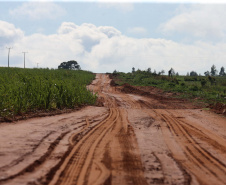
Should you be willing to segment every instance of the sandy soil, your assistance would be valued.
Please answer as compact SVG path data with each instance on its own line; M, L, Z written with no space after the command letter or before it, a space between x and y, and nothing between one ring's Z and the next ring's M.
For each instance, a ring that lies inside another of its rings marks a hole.
M20 185L51 184L89 184L93 185L104 184L134 184L138 185L153 184L194 184L221 185L226 184L226 117L207 111L203 110L189 102L172 98L170 94L164 94L154 88L145 89L132 87L128 85L121 87L111 86L111 80L107 75L97 74L96 78L88 88L99 94L99 105L86 107L79 111L49 117L37 118L11 123L0 123L0 184Z

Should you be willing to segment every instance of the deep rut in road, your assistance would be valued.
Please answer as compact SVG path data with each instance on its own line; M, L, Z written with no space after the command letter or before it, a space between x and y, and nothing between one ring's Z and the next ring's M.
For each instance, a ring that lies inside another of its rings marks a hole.
M74 147L50 183L50 184L95 184L104 183L107 179L111 179L113 184L121 183L126 184L129 182L136 184L145 184L146 182L143 175L143 170L141 161L140 156L133 151L137 148L136 142L130 140L133 134L132 129L133 128L127 129L127 123L124 111L117 108L110 108L109 114L107 118L105 119L95 127L78 142ZM111 158L111 164L108 165L109 161L105 161L106 164L102 163L100 156L104 154L104 148L107 146L114 149L108 152L108 158ZM114 142L118 142L116 143L122 147L114 148ZM117 176L121 173L125 173L120 175L120 179L117 179ZM105 167L110 165L112 167L109 169ZM121 155L115 158L116 153ZM96 152L99 155L95 155ZM113 173L108 173L111 171Z
M97 74L96 79L87 88L98 94L99 106L87 107L77 112L50 117L22 121L12 125L4 123L0 125L0 138L1 142L0 159L0 184L14 185L31 184L45 184L56 185L65 184L69 185L76 184L82 185L133 184L139 185L152 184L174 184L178 185L195 184L217 184L221 185L226 184L226 132L225 117L200 109L191 103L160 94L153 87L150 91L143 91L141 87L137 88L126 85L121 87L111 86L112 82L108 75Z
M195 140L195 136L199 134L199 138L203 138L206 136L202 132L197 130L197 128L192 128L187 122L183 122L176 118L172 116L162 113L160 113L161 118L165 121L169 129L174 136L186 156L188 160L183 163L184 166L195 174L200 174L200 176L208 176L204 179L200 179L201 184L209 184L207 183L216 184L214 183L220 184L224 184L225 182L226 169L226 165L214 156L203 147L199 144L197 140ZM218 146L223 149L222 155L225 153L225 146L224 140L217 142L213 142ZM193 131L194 135L191 135ZM213 144L212 147L216 147ZM209 141L210 145L212 143ZM211 140L211 138L208 139Z

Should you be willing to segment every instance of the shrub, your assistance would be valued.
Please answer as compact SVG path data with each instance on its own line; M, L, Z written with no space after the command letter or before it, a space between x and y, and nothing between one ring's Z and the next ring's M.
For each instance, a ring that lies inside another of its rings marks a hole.
M201 79L201 84L203 88L206 84L207 82L207 80L206 79Z
M194 85L189 88L191 91L199 91L199 90L198 86Z
M177 85L174 83L169 83L168 85L171 87L175 87Z

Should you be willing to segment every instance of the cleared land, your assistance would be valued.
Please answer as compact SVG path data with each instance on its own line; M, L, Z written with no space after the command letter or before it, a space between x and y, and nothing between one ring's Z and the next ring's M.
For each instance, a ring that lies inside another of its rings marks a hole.
M170 94L162 94L155 88L147 92L129 85L120 87L111 86L111 81L107 75L97 74L96 78L88 88L99 94L99 106L90 106L76 112L41 118L35 118L15 123L0 123L0 184L117 184L138 184L142 185L149 184L226 184L226 121L225 117L203 110L184 100L171 98Z

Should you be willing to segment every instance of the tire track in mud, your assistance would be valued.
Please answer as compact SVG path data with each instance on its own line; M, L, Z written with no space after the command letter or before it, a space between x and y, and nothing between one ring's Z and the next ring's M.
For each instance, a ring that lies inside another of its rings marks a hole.
M56 185L65 184L102 184L109 179L110 177L114 177L118 175L122 177L110 179L109 184L116 184L115 180L123 184L129 184L133 181L133 184L144 185L147 183L143 175L143 169L141 161L140 156L135 154L133 150L136 142L130 141L134 136L134 134L131 127L127 131L128 123L125 119L126 114L124 110L117 108L110 108L109 116L95 127L76 144L64 162L56 173L50 184L51 185L58 184ZM119 143L117 152L121 153L120 157L114 158L114 152L112 151L110 152L111 164L110 163L111 168L107 168L108 164L103 163L99 156L106 152L102 149L108 145L112 148L112 140ZM96 178L91 174L97 174ZM119 172L125 173L123 175L119 173ZM121 161L119 163L114 160Z
M6 183L6 182L10 184L14 184L15 180L13 180L19 177L19 178L23 178L23 176L28 176L32 174L33 173L35 173L48 163L53 158L57 157L58 158L54 153L55 150L58 146L61 140L63 140L66 136L70 134L75 130L75 133L70 136L69 138L69 142L74 144L76 141L76 137L80 136L83 132L87 132L89 131L88 127L90 127L90 129L95 126L97 122L95 119L92 123L92 125L88 122L88 118L86 118L86 124L81 124L85 122L83 120L77 123L82 125L76 127L70 131L70 130L65 131L61 133L58 137L49 144L49 146L43 154L39 156L40 157L35 160L33 160L27 164L27 165L22 168L18 168L18 166L23 161L27 160L33 155L38 155L34 152L38 152L38 150L40 150L41 145L47 145L44 143L48 143L50 135L52 134L56 134L58 133L52 131L42 138L34 149L29 153L27 153L18 159L22 158L22 160L15 164L10 169L11 174L5 177L1 177L0 182L0 184L4 182ZM43 177L37 179L38 181L43 183L46 184L50 177L51 180L51 174L61 162L61 159L60 162L54 166L52 168L46 176L48 178L46 179ZM6 171L9 167L10 166L5 166L0 169L1 171L5 170ZM62 155L63 160L68 154L69 149L70 151L70 146L63 157ZM18 170L13 170L13 167L20 169ZM83 127L80 131L76 130L82 127ZM100 116L100 117L104 116L104 114L98 116ZM74 123L70 124L74 126ZM10 165L12 165L11 162Z
M105 166L108 174L110 174L108 178L101 179L103 183L105 179L105 185L112 184L131 184L146 185L147 183L144 177L144 171L140 156L139 149L137 142L134 135L133 128L129 124L127 116L127 110L122 108L117 108L119 111L119 116L115 123L108 133L104 139L100 141L94 155L94 160L97 161ZM97 170L95 170L94 165L91 165L91 173L87 176L88 180L88 184L93 184L93 182L96 182L95 178L89 177L93 173L97 174Z
M123 159L123 166L125 170L128 174L126 177L126 180L128 184L145 185L147 184L146 179L142 178L143 176L143 166L141 162L140 155L133 152L134 146L136 143L135 139L134 141L134 136L135 136L133 128L130 126L129 125L127 132L126 131L122 129L119 133L119 141L123 149L122 153Z
M88 122L88 118L86 118L86 126L80 131L75 133L70 136L69 141L70 145L74 145L74 141L77 135L85 131L90 125L89 120Z
M4 166L0 167L0 171L3 171L9 168L11 168L16 165L17 165L25 160L24 159L24 158L30 155L35 152L36 149L42 144L44 140L50 136L52 133L53 135L53 131L50 132L43 137L39 142L32 150L33 151L31 151L16 159L11 162L11 163ZM6 179L10 178L9 176L8 178L4 178ZM0 181L3 180L2 178Z
M180 122L186 130L189 133L193 135L194 135L201 140L205 141L206 142L219 151L225 154L226 154L226 144L225 139L221 138L213 133L209 132L209 131L202 127L200 127L191 123L180 120ZM221 162L224 167L226 167L226 165Z
M141 162L141 158L140 154L136 155L135 155L134 151L130 150L128 149L129 147L132 143L136 143L136 141L129 140L136 137L134 134L133 136L129 134L130 133L123 133L123 129L117 131L116 138L120 135L122 135L121 138L123 138L120 142L116 140L114 135L111 139L122 146L119 148L127 148L127 153L123 151L119 152L120 154L116 154L112 156L111 157L112 153L111 148L115 148L119 147L116 144L112 146L113 145L108 145L112 147L108 149L108 153L107 151L104 157L111 161L111 164L106 163L105 165L112 170L111 179L107 181L110 184L128 184L126 183L135 184L147 184L147 181L141 178L135 179L129 179L125 180L126 175L124 174L130 168L131 170L131 164L130 166L131 161L140 161L140 163L136 169L139 169L138 172L142 174L144 176L142 168L144 169L142 164ZM115 99L119 107L126 110L133 109L152 109L156 107L160 108L160 106L152 103L147 102L148 100L137 95L127 94L123 94L119 92L115 91L116 92L112 93L112 89L108 92L100 93L99 95L101 96L106 94L110 97ZM184 180L185 184L190 184L189 181L190 177L189 176L183 168L179 168L181 169L183 174L184 174ZM162 176L164 177L160 179L158 177L154 183L158 184L159 183L163 183L163 185L165 181L164 178L166 177ZM119 162L121 156L126 156L120 163ZM124 140L126 140L127 145L123 147ZM129 126L128 130L133 130L133 128ZM118 165L124 166L125 169L123 169ZM126 159L134 159L132 160L128 160L126 163ZM132 170L131 172L135 176L137 176L133 172ZM120 126L120 122L116 124ZM116 179L115 176L120 176ZM107 103L111 106L113 104ZM132 149L135 146L131 146ZM102 79L101 75L99 78ZM129 136L130 135L130 139L129 139L128 140ZM110 99L110 98L108 100L112 101ZM138 164L138 162L134 163ZM123 122L122 119L121 122Z
M194 175L195 175L198 180L201 184L215 184L217 181L217 184L225 184L226 182L225 175L226 177L226 171L225 164L220 161L198 143L190 133L187 124L174 117L169 115L166 113L162 111L156 111L163 120L164 120L172 134L174 135L177 142L179 144L185 155L188 160L184 159L185 160L181 164L186 168ZM175 151L173 151L173 154L175 154ZM203 178L204 175L207 178Z
M15 178L24 174L28 172L30 173L34 171L35 169L36 168L45 162L48 158L59 143L61 139L63 139L65 135L69 133L68 131L63 133L59 136L51 143L46 152L37 159L25 167L21 170L10 175L10 176L3 178L0 179L0 182L5 182ZM27 158L23 158L24 161ZM40 140L42 141L45 139ZM23 157L25 157L24 155Z
M157 179L155 174L149 179L151 180L150 184L169 184L182 185L180 184L186 185L190 185L191 183L192 178L185 167L181 165L181 162L173 157L173 156L171 152L173 151L166 150L162 150L161 152L153 150L152 155L153 153L154 159L150 165L157 174ZM167 147L172 148L169 146L175 147L175 143L171 143L170 141L172 141L170 133L171 133L170 127L162 124L163 120L165 122L163 118L158 114L156 109L153 109L150 108L146 109L141 110L146 113L149 117L149 119L151 118L153 126L152 127L158 130L162 135L166 142L166 144L171 144ZM168 165L171 165L170 170L168 166ZM173 171L176 173L172 174L172 172ZM156 164L158 164L158 167L156 167ZM158 174L160 171L161 175ZM164 110L160 109L158 109L162 111ZM161 135L158 136L161 137ZM171 159L172 161L169 160Z
M92 130L79 141L75 146L60 168L56 173L56 174L53 179L50 183L50 185L55 184L75 184L77 183L82 184L85 179L84 179L88 166L91 161L94 150L99 141L103 138L106 133L112 126L115 122L118 116L118 112L117 109L110 109L110 112L108 117L99 124Z

